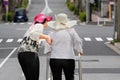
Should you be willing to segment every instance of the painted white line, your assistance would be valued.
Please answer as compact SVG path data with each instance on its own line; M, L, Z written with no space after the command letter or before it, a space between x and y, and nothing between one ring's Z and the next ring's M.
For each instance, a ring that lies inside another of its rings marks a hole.
M87 37L83 39L86 41L91 41L91 38Z
M5 25L8 25L10 23L5 23Z
M114 39L112 38L108 37L106 38L108 41L112 41Z
M14 48L8 56L1 62L0 67L1 69L2 67L9 58L16 50L18 48Z
M18 23L22 25L26 23Z
M15 30L27 30L27 28L18 28Z
M18 23L13 23L14 25Z
M99 37L95 38L97 41L103 41L103 39Z
M32 24L32 22L28 22L28 24Z
M0 44L3 40L4 39L0 39Z
M13 49L17 47L3 47L1 48L0 49Z
M8 43L13 41L13 39L8 39L6 42Z
M18 39L17 42L21 42L22 40L23 39Z

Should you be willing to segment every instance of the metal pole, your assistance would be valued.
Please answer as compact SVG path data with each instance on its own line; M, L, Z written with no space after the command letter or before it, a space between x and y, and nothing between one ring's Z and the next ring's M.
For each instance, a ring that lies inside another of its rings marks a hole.
M6 14L5 20L7 23L8 19L8 11L9 7L8 9L9 5L9 0L3 0L4 6L5 4Z
M6 23L8 20L8 5L4 6L6 7Z
M113 37L115 41L117 38L117 26L118 22L117 13L117 0L115 0L114 7L114 33Z
M101 2L102 1L98 0L98 20L97 25L100 25L100 8Z
M90 5L89 0L86 0L86 23L88 23L90 19Z
M79 76L79 80L82 80L82 69L81 56L79 52L78 57L78 64Z

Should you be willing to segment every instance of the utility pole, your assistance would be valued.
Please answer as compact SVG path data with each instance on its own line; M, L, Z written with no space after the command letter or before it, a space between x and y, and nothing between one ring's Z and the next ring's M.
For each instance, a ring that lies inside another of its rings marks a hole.
M86 22L87 24L90 20L90 0L86 0Z
M118 41L120 41L120 0L115 0L115 17L114 21L115 19L114 24L115 22L114 26L115 28L114 31L115 29L114 34L114 39Z
M94 3L94 0L86 0L86 23L89 23L91 20L91 14L92 12L91 9L92 11L91 7L91 3Z
M8 21L8 17L9 5L9 0L4 0L4 4L6 11L6 18L5 16L6 23Z

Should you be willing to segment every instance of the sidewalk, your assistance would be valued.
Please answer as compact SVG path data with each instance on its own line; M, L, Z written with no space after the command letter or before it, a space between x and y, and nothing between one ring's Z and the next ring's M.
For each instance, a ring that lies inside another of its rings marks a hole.
M111 42L107 42L105 43L106 45L107 46L113 50L120 55L120 42L118 43L112 44Z

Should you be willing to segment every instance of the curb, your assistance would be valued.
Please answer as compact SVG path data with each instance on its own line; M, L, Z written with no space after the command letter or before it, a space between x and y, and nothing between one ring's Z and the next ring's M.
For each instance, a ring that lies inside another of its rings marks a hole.
M110 48L118 54L120 55L120 48L118 46L114 45L113 45L109 42L107 42L103 44L107 45L106 46Z

